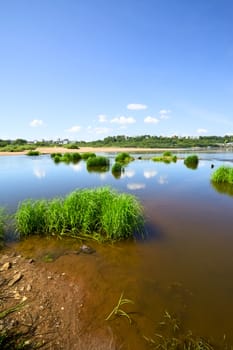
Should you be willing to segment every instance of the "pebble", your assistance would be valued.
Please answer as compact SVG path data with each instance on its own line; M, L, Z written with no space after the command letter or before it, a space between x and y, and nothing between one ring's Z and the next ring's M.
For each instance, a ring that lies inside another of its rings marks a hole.
M12 266L10 262L5 262L7 263L4 263L2 267L0 269L1 272L9 270L11 267Z

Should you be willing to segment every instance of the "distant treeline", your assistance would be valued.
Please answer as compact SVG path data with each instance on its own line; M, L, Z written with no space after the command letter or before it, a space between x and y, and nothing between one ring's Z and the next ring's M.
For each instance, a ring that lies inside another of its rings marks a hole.
M111 146L118 147L129 147L152 148L178 148L201 147L214 147L216 148L225 146L229 146L233 145L233 135L219 136L210 136L188 137L181 137L175 136L171 137L157 136L146 135L138 136L131 137L123 135L119 135L117 136L109 136L101 140L91 141L71 141L67 139L63 140L59 139L55 141L53 140L49 140L35 141L33 142L22 139L10 140L0 140L0 148L6 148L20 146L25 148L30 147L36 148L40 146L52 146L57 145L64 146L68 148L76 148L85 146L102 147L100 146L111 147Z

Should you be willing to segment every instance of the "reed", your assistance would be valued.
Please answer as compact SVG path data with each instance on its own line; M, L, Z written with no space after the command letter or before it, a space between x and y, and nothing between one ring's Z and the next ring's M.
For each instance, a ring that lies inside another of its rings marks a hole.
M143 233L144 227L143 211L141 206L136 197L128 194L120 194L108 187L103 187L95 189L84 189L74 191L64 198L57 198L50 200L27 200L22 202L19 206L15 215L16 229L20 236L26 236L36 234L58 235L59 236L65 235L80 238L88 238L103 241L109 240L114 241L133 237L135 233Z
M211 181L218 184L226 184L233 185L233 167L222 166L220 167L214 171L211 177Z
M197 155L189 155L191 156L187 156L184 160L184 164L187 165L185 166L191 169L196 169L198 166L199 159Z

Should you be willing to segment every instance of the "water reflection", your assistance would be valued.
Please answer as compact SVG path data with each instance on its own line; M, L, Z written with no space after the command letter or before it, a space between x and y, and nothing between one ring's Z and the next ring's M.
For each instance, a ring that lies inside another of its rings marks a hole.
M159 183L161 185L168 184L168 176L166 175L163 175L159 176L158 184Z
M46 174L45 170L38 168L34 168L33 172L36 177L40 179L45 178Z
M233 185L226 183L221 183L221 184L214 182L211 181L211 184L214 189L219 193L224 194L231 196L233 196Z
M87 171L90 173L104 173L109 171L110 167L109 165L107 166L101 166L103 167L93 166L94 167L87 166Z
M71 163L69 164L72 169L77 172L78 172L82 171L84 167L83 168L83 163L80 162L75 164Z
M127 183L127 188L131 190L138 190L143 189L147 186L143 183L129 183L128 185Z
M144 172L143 173L145 178L148 179L154 177L158 174L158 171L156 170L144 170Z
M123 172L122 177L125 177L130 178L134 177L136 173L134 169L125 169L124 174Z

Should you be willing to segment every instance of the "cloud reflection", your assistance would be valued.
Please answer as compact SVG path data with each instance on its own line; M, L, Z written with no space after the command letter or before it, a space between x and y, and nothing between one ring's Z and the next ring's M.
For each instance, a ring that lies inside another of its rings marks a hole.
M82 171L83 167L83 164L81 163L77 163L75 164L70 164L70 166L73 170L77 172Z
M160 176L158 182L161 186L162 185L169 183L168 182L167 176Z
M35 168L33 171L34 175L38 178L40 179L45 177L46 175L46 174L45 170L39 169L40 168Z
M141 183L130 183L132 184L127 184L127 188L131 190L138 190L143 189L147 186L145 184Z
M135 171L131 169L125 169L124 173L123 173L122 177L126 177L131 178L135 176Z
M144 177L148 179L156 176L158 173L156 170L145 170L144 173Z

